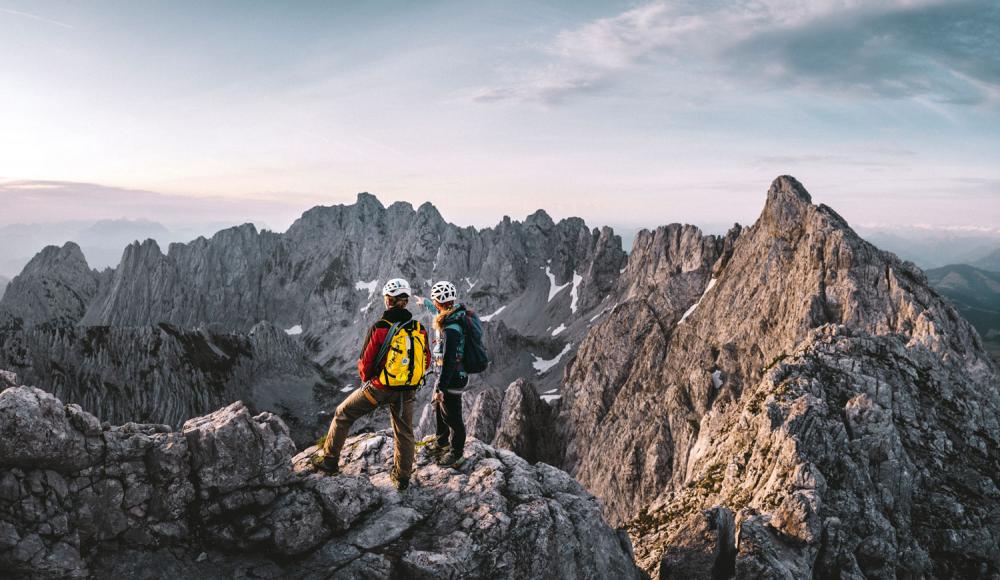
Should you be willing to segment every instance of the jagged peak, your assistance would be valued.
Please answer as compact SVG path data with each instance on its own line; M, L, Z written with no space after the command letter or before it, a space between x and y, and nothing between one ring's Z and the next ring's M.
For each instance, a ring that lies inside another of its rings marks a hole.
M554 227L555 223L549 214L544 209L538 209L527 217L524 223L527 225L533 225L542 228L549 228Z
M148 256L150 255L163 257L163 254L156 239L148 238L140 242L137 240L132 242L125 248L122 259L122 264L129 258L135 256Z
M811 196L802 184L792 176L782 175L775 179L768 190L766 202L758 222L767 226L767 230L773 235L784 236L786 231L800 231L803 223L809 215L814 214L816 208L813 204Z
M569 217L561 219L558 223L557 226L561 228L578 229L582 228L587 229L586 221L579 217Z
M361 192L357 194L356 204L355 205L361 208L381 210L386 208L376 196L368 192Z
M410 214L415 212L412 204L406 201L396 201L391 204L387 209L388 212L393 213L397 213Z
M54 257L78 257L83 258L83 252L79 245L72 241L68 241L63 246L53 245L49 245L45 247L36 256L49 258Z
M258 233L257 227L252 223L248 222L237 226L234 226L220 230L212 235L212 240L223 240L240 236L256 236Z
M49 268L71 264L75 266L81 266L85 269L89 269L84 253L78 244L70 241L61 246L51 245L45 247L33 257L25 267L21 273L43 273Z
M786 197L808 203L812 203L811 196L801 183L795 178L789 175L782 175L773 180L768 192L768 197L777 196Z
M437 221L443 221L443 217L435 205L428 201L421 204L417 210L418 215Z

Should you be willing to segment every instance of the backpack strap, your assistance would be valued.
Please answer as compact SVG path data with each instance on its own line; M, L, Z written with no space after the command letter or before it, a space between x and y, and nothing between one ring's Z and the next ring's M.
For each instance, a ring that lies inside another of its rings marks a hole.
M390 327L376 358L376 365L379 366L383 365L388 352L391 347L391 343L403 323L393 323Z
M456 356L460 367L460 372L464 372L464 367L462 364L462 359L463 361L467 337L466 338L467 333L464 325L464 321L456 321L444 326L445 329L451 328L460 332L461 336L459 343L459 351Z

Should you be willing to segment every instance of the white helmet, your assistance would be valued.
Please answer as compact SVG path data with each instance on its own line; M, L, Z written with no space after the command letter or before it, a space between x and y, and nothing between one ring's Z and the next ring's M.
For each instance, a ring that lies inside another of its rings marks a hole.
M383 288L383 295L393 296L408 295L412 292L409 284L405 279L397 278L388 281Z
M432 286L430 295L433 300L438 303L445 303L453 301L457 299L457 290L454 284L448 281L440 281Z

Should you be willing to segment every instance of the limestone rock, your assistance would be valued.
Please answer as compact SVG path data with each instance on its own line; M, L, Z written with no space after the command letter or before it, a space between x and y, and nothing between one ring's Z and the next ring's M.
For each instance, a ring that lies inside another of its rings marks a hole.
M400 493L390 484L393 440L387 431L352 437L345 446L343 476L332 477L313 472L308 460L315 447L295 456L286 426L275 416L265 413L253 417L240 402L188 422L181 433L162 425L132 423L97 431L104 447L91 455L86 445L72 451L89 459L83 467L46 453L45 446L57 436L80 443L90 438L95 419L76 407L72 421L58 399L30 387L10 387L0 394L5 441L15 438L19 448L3 447L0 460L0 569L24 578L158 577L355 578L433 577L474 578L641 578L627 545L602 519L598 502L566 474L542 463L535 467L511 453L471 440L467 449L471 459L461 471L439 467L421 454L409 489Z
M9 314L28 324L48 324L62 326L75 324L82 319L89 305L96 297L101 279L101 275L90 269L81 249L76 243L67 242L63 247L47 246L27 264L20 274L10 281L0 299L0 304Z
M247 336L213 329L184 330L165 323L151 327L62 327L36 326L0 333L0 359L7 368L18 373L24 383L35 385L114 422L149 421L179 426L186 420L238 400L246 400L253 408L280 411L292 426L295 439L303 443L314 440L322 427L317 421L317 410L331 406L321 387L332 390L322 372L299 342L267 323L257 324Z
M68 468L83 468L92 461L86 452L86 437L71 425L61 402L51 395L37 388L9 388L0 393L0 467L30 467L59 469Z
M282 421L270 413L263 413L253 417L241 401L202 417L188 420L181 429L187 439L189 451L192 457L194 474L200 489L225 493L249 486L278 486L286 483L292 473L287 458L295 449L287 428Z
M558 421L566 449L562 465L601 499L612 522L628 522L639 564L651 574L672 575L674 570L704 569L723 544L702 514L715 508L732 512L736 541L726 564L740 578L857 577L988 577L1000 573L997 483L1000 479L1000 372L967 322L931 288L918 268L866 243L829 207L815 204L798 180L784 175L773 182L758 222L712 241L685 227L639 237L619 287L632 289L584 341L566 372Z
M527 381L517 380L509 386L504 396L500 411L493 443L497 447L510 450L531 462L544 461L551 463L555 462L559 452L558 440L554 422L552 409L540 399L534 388Z

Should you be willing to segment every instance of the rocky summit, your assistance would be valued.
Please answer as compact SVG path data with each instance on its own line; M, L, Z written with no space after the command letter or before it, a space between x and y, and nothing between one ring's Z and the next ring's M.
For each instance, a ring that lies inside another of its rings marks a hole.
M695 229L672 226L639 237L618 290L621 302L586 338L565 374L558 422L565 451L561 465L604 501L612 522L628 524L642 567L663 577L818 578L993 577L1000 573L1000 423L1000 374L974 329L932 288L918 268L866 243L830 207L816 204L798 181L784 175L773 182L761 217L749 228L733 230L725 240L706 240Z
M239 402L186 422L180 432L157 424L102 425L97 418L38 389L13 385L0 393L0 571L24 578L401 578L640 578L627 536L611 529L602 519L598 502L566 473L544 464L533 465L514 454L474 441L466 449L472 460L460 471L436 466L420 454L411 487L400 493L390 483L392 440L387 432L368 433L348 440L341 476L315 474L307 461L312 448L297 455L286 425L272 413L253 415ZM0 374L4 385L18 382L12 372Z

